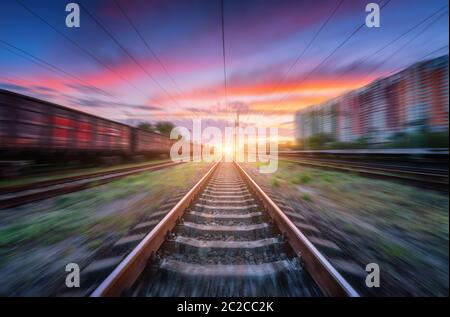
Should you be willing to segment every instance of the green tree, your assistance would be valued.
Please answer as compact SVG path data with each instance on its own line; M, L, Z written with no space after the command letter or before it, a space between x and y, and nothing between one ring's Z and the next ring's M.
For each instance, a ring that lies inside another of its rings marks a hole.
M170 122L165 121L163 122L159 122L155 124L155 129L162 134L168 136L170 136L170 134L172 130L175 126L174 124Z
M335 141L335 138L331 135L324 133L321 133L310 136L307 145L310 149L324 149L326 146Z
M154 131L155 129L153 125L151 123L147 122L142 122L138 124L138 128L149 131Z

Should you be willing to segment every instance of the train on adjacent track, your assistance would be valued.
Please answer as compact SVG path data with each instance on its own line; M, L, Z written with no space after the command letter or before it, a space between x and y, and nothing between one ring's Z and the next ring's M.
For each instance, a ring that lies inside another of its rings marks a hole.
M55 160L75 159L80 160L105 157L119 157L150 156L168 154L174 141L164 135L154 132L141 129L52 103L9 91L0 89L0 159L39 159L43 158Z

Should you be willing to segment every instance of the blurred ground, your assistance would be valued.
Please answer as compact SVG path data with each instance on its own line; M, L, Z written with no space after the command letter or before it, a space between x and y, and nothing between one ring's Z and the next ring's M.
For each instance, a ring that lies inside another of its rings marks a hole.
M347 173L322 170L280 161L278 171L273 174L261 174L256 171L256 164L246 164L246 167L260 184L269 184L285 202L302 211L308 221L315 224L328 238L340 246L346 254L364 269L367 263L375 262L380 265L381 288L377 290L376 295L389 296L448 296L449 276L448 272L449 248L449 195L387 181L370 179Z
M353 259L364 268L367 263L376 262L381 266L381 286L378 295L395 296L448 296L448 195L386 181L370 179L350 174L321 170L284 162L280 162L279 170L274 174L258 174L253 163L245 165L258 182L268 184L288 203L296 207L329 238L340 246L349 258ZM0 211L0 295L5 296L21 295L38 296L54 295L55 290L61 287L65 276L65 265L70 262L78 263L82 267L91 261L100 246L117 240L123 235L146 214L154 212L167 197L177 189L188 188L203 175L208 166L204 164L187 163L173 168L131 176L102 186L7 210Z
M97 166L99 167L79 168L67 169L58 171L54 168L47 171L43 171L29 174L31 175L18 176L0 179L0 189L7 187L14 186L19 186L31 184L38 182L48 181L55 180L68 177L75 176L87 175L93 173L112 171L125 168L145 166L149 164L156 164L164 162L170 162L170 160L164 160L155 160L138 163L119 164L117 165L105 167Z
M208 164L185 163L171 168L130 176L105 185L45 200L40 202L0 211L0 296L53 296L66 277L65 267L67 263L74 262L82 267L91 261L99 247L106 243L117 240L123 235L145 215L153 212L176 190L190 188L206 171Z

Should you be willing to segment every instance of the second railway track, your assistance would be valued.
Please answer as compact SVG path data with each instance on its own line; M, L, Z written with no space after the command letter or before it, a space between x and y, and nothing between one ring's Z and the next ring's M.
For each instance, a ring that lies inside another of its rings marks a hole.
M20 188L19 186L9 190L3 189L0 193L0 210L14 207L65 194L93 187L105 184L124 177L137 174L144 172L157 170L174 166L182 163L179 162L171 162L167 162L154 164L154 163L143 166L132 167L102 172L92 173L84 175L74 176L27 185Z
M240 166L235 163L216 163L207 173L140 242L93 292L91 296L243 296L358 296L358 294L291 221L284 214Z
M409 167L378 164L364 164L364 163L335 160L308 159L292 158L289 156L281 156L280 160L291 163L314 167L340 171L356 173L365 176L383 179L389 179L401 181L410 184L422 187L443 191L448 191L448 170L424 169Z

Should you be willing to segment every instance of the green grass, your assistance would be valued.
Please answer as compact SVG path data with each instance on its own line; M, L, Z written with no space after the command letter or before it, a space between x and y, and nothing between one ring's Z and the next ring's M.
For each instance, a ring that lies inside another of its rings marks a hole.
M23 243L40 243L46 245L54 243L71 236L82 236L88 239L97 239L108 234L108 232L123 233L156 204L160 201L165 194L179 188L183 188L188 182L192 182L192 178L198 169L198 165L191 163L187 163L172 168L138 174L123 178L105 185L53 198L53 203L46 210L23 217L18 215L15 220L0 227L0 246L11 246ZM126 199L137 194L144 195L142 206L137 208L127 202L123 205L125 209L117 212L109 213L113 205L122 199ZM106 208L105 215L97 212ZM167 182L169 178L171 182ZM112 204L110 208L108 204Z
M65 236L73 233L85 224L86 218L82 211L76 211L63 213L55 211L22 220L16 223L1 229L0 232L0 246L4 246L12 244L16 244L22 242L39 240L46 244L52 243Z
M94 239L90 241L87 244L88 249L92 250L96 250L101 247L102 243L103 245L103 240L101 239Z
M301 172L303 173L298 173L291 179L291 183L305 185L309 183L313 180L313 177L308 173L307 173Z
M302 192L301 197L304 201L311 202L312 200L312 196L310 194L306 193L303 193Z
M415 294L448 294L448 286L449 196L442 193L397 183L392 181L369 178L357 174L313 168L287 162L280 162L277 172L268 177L267 181L272 182L275 178L280 185L278 193L287 201L299 201L308 202L308 209L316 220L328 225L330 232L335 231L337 236L346 235L344 243L351 242L348 247L361 262L368 263L375 259L385 271L398 278L397 282L402 280L402 274L406 272L417 277L411 280L405 280L397 285L389 285L390 288L407 289ZM307 192L297 185L307 186Z
M322 171L318 173L320 177L320 180L326 183L332 184L337 182L339 177L339 175L334 174L336 173L328 172L322 172Z
M81 168L61 171L58 173L46 175L43 172L43 175L33 175L11 178L5 178L0 181L0 188L4 187L24 185L45 181L55 180L68 177L75 176L84 175L94 173L104 172L111 171L118 169L143 166L151 163L156 164L168 161L169 160L154 160L138 163L130 163L117 165L113 166L103 167L99 167Z
M411 254L407 247L406 247L402 244L401 243L389 238L381 236L382 237L378 237L379 246L381 250L381 252L388 256L388 257L402 260L403 259L407 259L411 258Z
M274 188L276 188L280 187L280 183L278 179L276 177L272 177L270 180L270 186Z

